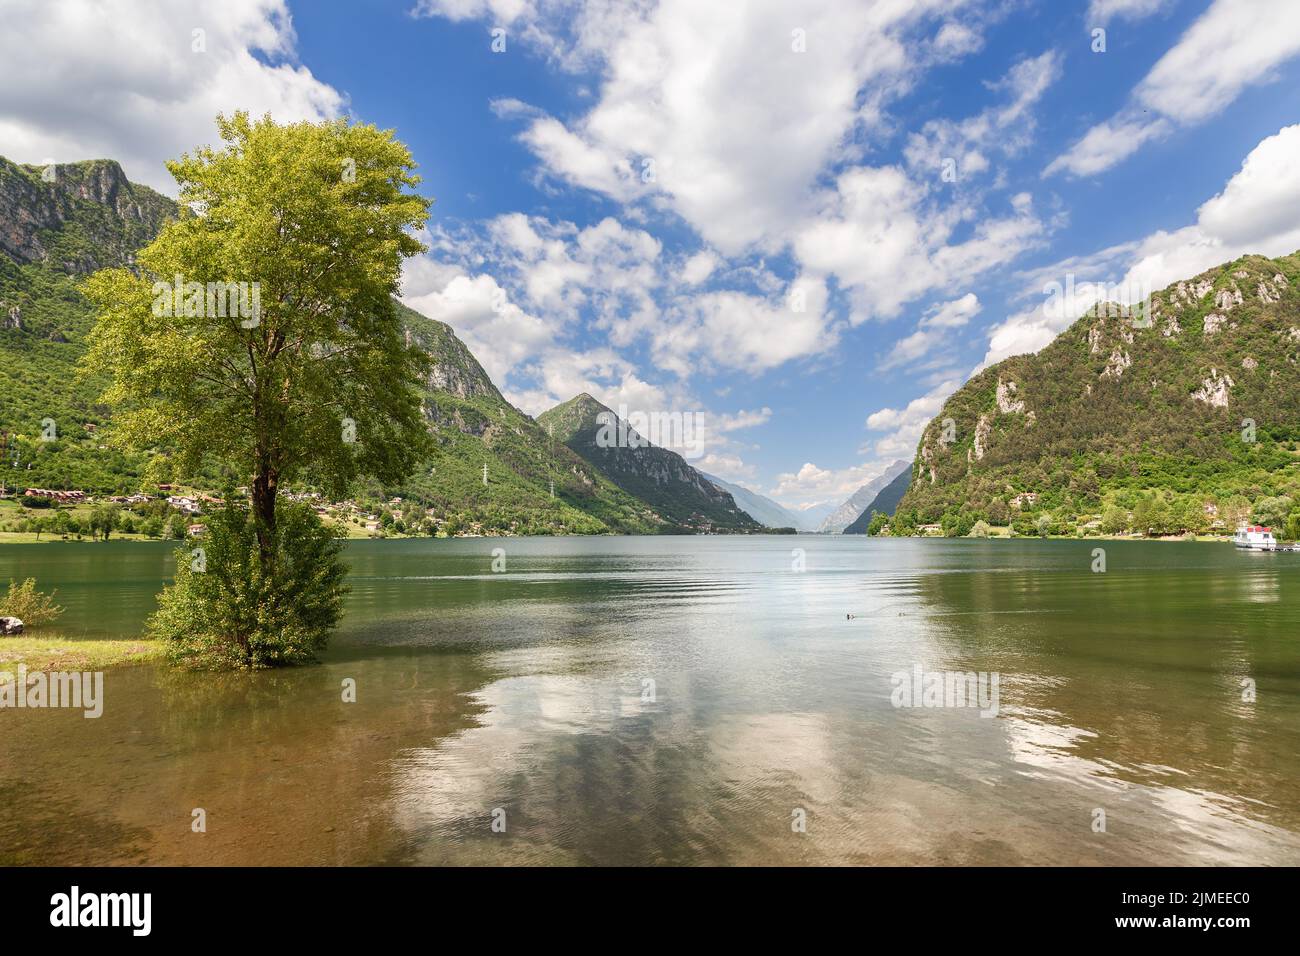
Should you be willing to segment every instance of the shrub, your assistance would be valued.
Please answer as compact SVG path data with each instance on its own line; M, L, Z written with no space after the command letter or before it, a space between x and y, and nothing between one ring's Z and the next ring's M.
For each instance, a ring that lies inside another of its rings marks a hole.
M63 612L63 608L53 603L56 590L47 595L37 590L35 578L28 578L21 585L11 579L8 591L0 605L0 616L9 616L19 618L27 628L38 627L56 620Z
M1100 529L1103 533L1111 535L1120 534L1126 530L1128 523L1128 516L1122 509L1114 505L1110 505L1104 509L1101 520Z
M327 527L304 505L279 506L269 563L261 561L254 516L232 502L208 519L206 535L194 550L178 549L176 581L159 596L159 609L146 623L150 636L165 641L173 662L192 669L264 668L313 661L341 616L346 568L340 557L342 547L337 533Z

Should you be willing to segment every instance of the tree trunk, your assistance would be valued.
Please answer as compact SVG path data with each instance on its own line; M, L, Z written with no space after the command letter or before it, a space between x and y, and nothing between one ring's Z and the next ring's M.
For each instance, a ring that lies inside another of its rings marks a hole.
M258 539L260 556L264 569L270 565L274 550L273 540L276 528L276 500L278 488L278 472L261 458L252 486L252 497L253 511L257 521L256 535Z

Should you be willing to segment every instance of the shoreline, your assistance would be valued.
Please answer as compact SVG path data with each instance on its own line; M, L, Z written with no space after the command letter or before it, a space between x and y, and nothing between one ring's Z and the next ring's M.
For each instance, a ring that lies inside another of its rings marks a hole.
M932 540L1023 540L1116 541L1178 543L1232 543L1232 535L1182 535L1157 537L1095 534L1083 536L1071 535L1010 535L1003 533L992 533L984 537L971 536L949 537L939 534L923 534L906 536L853 534L825 534L806 532L791 534L773 530L763 532L740 534L715 533L707 534L648 534L644 535L578 534L552 535L476 534L449 536L403 535L376 536L359 534L345 536L344 541L474 540L479 539L539 538L678 537L783 537L795 539ZM38 540L33 532L0 532L0 545L13 544L101 544L105 542L84 537L66 538L45 534ZM183 546L191 542L201 542L203 537L188 537L184 539L156 538L138 534L113 534L108 543L120 541Z
M9 674L0 683L11 680L19 665L24 665L28 672L71 671L96 671L109 668L159 662L165 657L162 641L145 639L87 638L68 638L57 635L35 636L24 635L0 638L0 675Z

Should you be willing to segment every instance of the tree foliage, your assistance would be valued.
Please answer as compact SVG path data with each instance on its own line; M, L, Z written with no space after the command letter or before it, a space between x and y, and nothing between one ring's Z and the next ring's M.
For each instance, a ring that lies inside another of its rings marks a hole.
M227 465L249 482L264 541L274 528L276 495L280 485L305 475L337 496L361 473L394 482L409 472L426 447L418 387L428 359L418 347L407 344L391 295L397 290L401 260L424 250L410 232L425 222L429 201L406 190L419 182L409 150L387 131L340 121L283 125L238 113L217 119L224 148L204 147L167 165L180 186L181 211L138 256L139 273L121 267L93 274L84 288L99 312L85 366L110 377L102 399L116 411L112 438L127 447L172 449L171 472L190 476L207 460ZM206 292L211 287L243 289L240 310Z
M206 536L191 547L176 550L177 578L159 597L159 608L147 623L148 636L165 641L172 661L191 669L259 668L312 661L323 648L342 613L346 571L337 534L326 528L305 505L280 503L276 530L272 536L272 561L262 561L258 519L246 508L230 502L209 518Z
M408 335L394 300L402 260L424 250L411 233L426 221L430 201L409 191L419 184L409 150L388 132L342 120L284 125L238 113L217 118L222 148L203 147L167 165L179 185L180 211L139 254L137 270L116 267L93 274L84 289L98 311L84 368L108 379L102 400L114 409L112 441L132 449L167 449L166 471L184 479L213 464L251 488L251 509L245 513L232 503L210 527L205 571L182 564L175 584L164 593L150 628L175 646L177 658L194 666L264 666L310 660L338 619L342 575L337 546L312 513L276 504L281 485L306 477L337 499L362 474L390 483L402 479L429 449L420 397L428 356ZM163 533L183 539L184 521L173 515Z
M19 618L27 628L38 627L52 622L62 614L63 608L54 603L55 591L47 595L37 589L37 581L33 578L28 578L21 583L11 580L6 594L0 602L0 616L9 616Z

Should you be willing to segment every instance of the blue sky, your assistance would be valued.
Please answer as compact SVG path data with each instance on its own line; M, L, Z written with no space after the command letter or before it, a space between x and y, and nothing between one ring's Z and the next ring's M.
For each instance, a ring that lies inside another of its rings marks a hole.
M514 403L533 414L585 390L614 407L693 414L705 434L694 464L798 507L838 503L895 458L911 458L921 429L949 393L985 362L1040 348L1099 296L1086 285L1058 309L1044 307L1046 284L1104 283L1111 298L1134 299L1248 251L1279 255L1300 247L1300 4L1289 0L939 0L574 3L567 0L407 0L375 3L184 0L124 18L82 0L2 0L17 28L1 40L0 153L25 162L115 156L134 179L169 188L161 160L212 138L211 114L241 106L287 119L344 114L394 130L412 149L435 205L424 256L407 264L402 292L409 304L454 326Z

